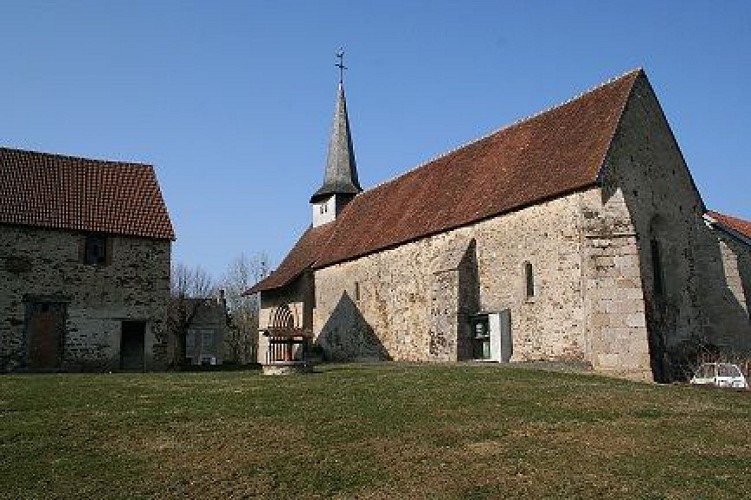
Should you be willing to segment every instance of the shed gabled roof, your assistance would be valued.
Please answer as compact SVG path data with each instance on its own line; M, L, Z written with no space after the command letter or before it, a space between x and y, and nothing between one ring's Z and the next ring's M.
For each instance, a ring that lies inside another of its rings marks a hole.
M148 237L174 240L174 231L153 168L149 165L97 160L5 148L0 148L0 224L23 225L51 228Z
M492 217L595 185L627 102L637 78L647 78L638 68L563 104L499 130L416 168L390 181L357 195L334 221L321 227L329 227L330 234L325 241L317 238L314 255L308 259L294 261L315 268L321 268ZM259 291L282 286L282 280L274 280L276 272L253 289ZM285 276L291 271L284 266L307 237L307 232L283 263Z

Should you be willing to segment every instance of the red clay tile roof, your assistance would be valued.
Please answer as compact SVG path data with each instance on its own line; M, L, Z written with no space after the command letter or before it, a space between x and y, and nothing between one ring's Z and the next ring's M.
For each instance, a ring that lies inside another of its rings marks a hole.
M723 226L751 240L751 222L734 217L726 215L713 211L707 211L707 215L712 219L716 221Z
M456 228L595 185L628 98L637 79L644 76L643 70L635 70L559 106L502 129L356 196L333 222L319 228L331 227L327 242L316 237L317 257L309 254L302 260L297 255L298 247L307 245L307 232L277 271L252 290L260 291L276 288L290 281L285 277L302 273L301 265L322 268L444 231ZM283 269L283 278L274 276Z
M4 148L0 148L0 224L23 225L169 239L175 238L171 223L153 168L148 165L97 160Z
M333 230L336 223L332 222L315 228L309 227L301 237L293 248L275 271L266 278L255 285L243 294L246 295L262 291L279 288L286 285L299 276L302 272L310 267L318 258Z

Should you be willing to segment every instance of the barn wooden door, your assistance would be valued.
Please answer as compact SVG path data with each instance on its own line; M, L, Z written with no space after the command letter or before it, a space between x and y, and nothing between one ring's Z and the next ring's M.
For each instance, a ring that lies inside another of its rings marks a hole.
M54 370L60 368L62 359L65 331L66 304L58 302L28 302L26 306L27 363L29 368L33 370Z

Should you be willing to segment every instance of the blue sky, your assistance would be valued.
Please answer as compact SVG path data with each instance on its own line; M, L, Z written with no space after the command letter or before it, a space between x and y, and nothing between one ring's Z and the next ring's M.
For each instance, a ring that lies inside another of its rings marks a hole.
M154 164L177 232L173 260L203 267L218 278L236 255L266 252L276 265L310 222L309 197L322 180L338 78L334 55L339 45L345 46L347 99L361 182L366 188L395 176L436 155L518 119L561 102L604 81L639 66L646 68L707 207L751 220L751 162L749 155L751 104L751 2L645 1L251 1L0 1L0 146Z

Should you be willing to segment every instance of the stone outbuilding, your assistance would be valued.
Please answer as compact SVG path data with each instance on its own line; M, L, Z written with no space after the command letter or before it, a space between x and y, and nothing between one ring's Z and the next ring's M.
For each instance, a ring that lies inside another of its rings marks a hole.
M438 362L476 359L498 361L562 360L589 363L595 370L661 382L681 377L699 345L714 345L727 354L751 353L749 240L725 219L707 211L645 71L635 69L562 104L498 130L365 191L360 188L342 83L339 90L323 186L311 197L312 223L274 273L247 292L261 294L260 331L277 329L280 316L292 327L311 333L327 360L385 359Z
M185 354L186 362L192 365L214 366L224 364L225 354L230 349L226 342L226 336L229 320L224 292L220 290L218 297L173 299L183 303L177 307L184 307L187 315L185 329Z
M165 326L170 286L170 255L174 232L153 168L149 165L97 160L4 148L0 148L0 370L58 371L97 370L150 370L166 367L170 350Z

